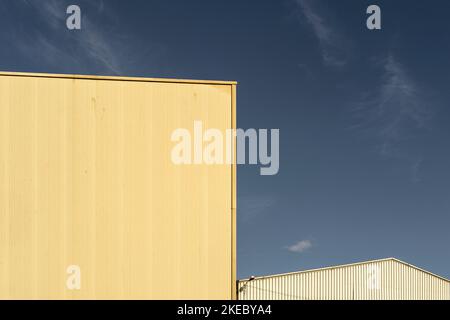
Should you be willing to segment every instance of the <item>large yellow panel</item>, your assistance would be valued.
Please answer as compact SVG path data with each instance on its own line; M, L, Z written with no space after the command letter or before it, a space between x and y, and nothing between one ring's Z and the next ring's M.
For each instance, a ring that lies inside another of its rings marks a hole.
M218 83L204 83L141 81L122 81L111 79L62 78L0 75L0 299L231 299L233 290L234 262L233 174L232 165L174 165L170 158L173 143L170 139L172 131L178 128L192 128L194 120L202 120L205 128L229 129L233 122L233 85ZM68 277L66 270L69 265L78 265L81 271L81 290L69 290L65 283Z

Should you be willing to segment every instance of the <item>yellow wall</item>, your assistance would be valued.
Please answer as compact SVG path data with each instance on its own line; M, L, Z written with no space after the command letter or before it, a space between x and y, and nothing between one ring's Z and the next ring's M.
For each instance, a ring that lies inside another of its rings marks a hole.
M233 296L235 240L232 204L235 193L232 165L205 165L175 166L169 157L174 143L170 141L171 132L178 127L192 128L194 120L202 120L205 126L224 130L232 126L234 115L234 83L175 81L148 79L104 78L10 74L2 73L0 77L0 299L229 299ZM79 265L81 269L81 290L68 290L66 286L67 275L66 270L69 265Z

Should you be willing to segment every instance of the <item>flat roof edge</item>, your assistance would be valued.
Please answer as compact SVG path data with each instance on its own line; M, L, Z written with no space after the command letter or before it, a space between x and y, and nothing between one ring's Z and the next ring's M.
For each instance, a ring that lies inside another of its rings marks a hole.
M163 78L132 77L114 76L85 75L73 74L64 74L42 73L13 72L4 71L0 71L0 76L10 76L25 77L48 78L78 79L93 80L125 81L140 82L148 82L171 83L201 84L222 85L236 85L237 81L206 80L179 79Z

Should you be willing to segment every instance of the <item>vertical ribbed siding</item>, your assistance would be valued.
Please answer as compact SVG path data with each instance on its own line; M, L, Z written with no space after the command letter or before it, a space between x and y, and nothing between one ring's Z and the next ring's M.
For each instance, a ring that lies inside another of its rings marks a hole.
M444 279L394 259L387 259L372 262L336 267L258 278L251 281L239 281L239 300L245 300L360 300L450 300L450 282Z
M231 299L234 285L235 203L235 180L231 165L212 165L178 166L170 160L177 143L171 136L182 128L190 129L197 120L207 128L215 128L223 134L235 124L235 84L176 80L159 80L111 77L34 74L7 74L0 72L0 299L52 299ZM74 264L81 273L81 290L71 290L66 284L68 268Z

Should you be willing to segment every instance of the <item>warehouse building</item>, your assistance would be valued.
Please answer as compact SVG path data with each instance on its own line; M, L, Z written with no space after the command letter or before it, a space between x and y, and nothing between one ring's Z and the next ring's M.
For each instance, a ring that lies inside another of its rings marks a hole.
M243 300L450 300L450 281L437 275L394 258L383 259L311 270L245 279L238 282L238 299Z
M0 72L0 299L234 299L236 294L235 257L236 164L213 165L178 165L170 159L174 143L171 139L172 132L180 128L190 128L195 121L200 121L208 128L215 128L223 132L236 127L236 82L215 81L18 73Z

